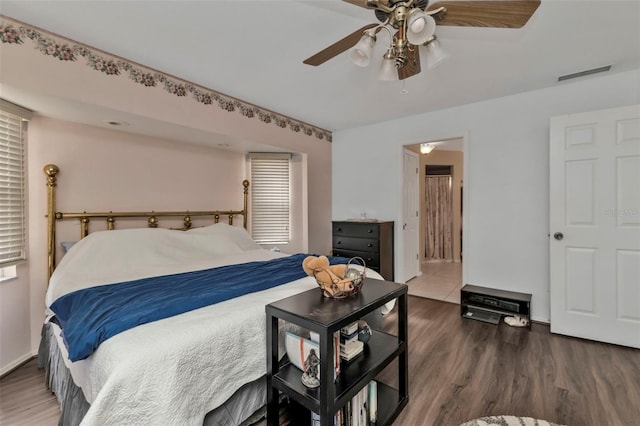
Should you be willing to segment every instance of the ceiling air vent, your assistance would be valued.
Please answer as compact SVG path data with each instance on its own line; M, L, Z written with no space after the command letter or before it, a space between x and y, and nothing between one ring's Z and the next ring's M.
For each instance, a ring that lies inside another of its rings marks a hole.
M612 65L608 65L601 67L595 68L588 70L582 71L575 73L565 75L558 77L558 81L562 81L575 78L582 77L589 75L608 71L611 69Z

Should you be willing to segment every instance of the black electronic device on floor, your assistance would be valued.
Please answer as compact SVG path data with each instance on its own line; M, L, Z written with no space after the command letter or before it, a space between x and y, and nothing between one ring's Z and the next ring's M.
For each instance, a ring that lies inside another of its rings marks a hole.
M472 319L498 325L503 316L518 316L527 320L529 331L531 326L530 316L532 295L530 294L489 288L465 284L461 290L461 316L464 318Z

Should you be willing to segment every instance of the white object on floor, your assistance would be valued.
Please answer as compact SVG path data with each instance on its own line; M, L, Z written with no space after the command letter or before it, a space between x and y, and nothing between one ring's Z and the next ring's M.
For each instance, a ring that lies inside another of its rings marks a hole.
M504 318L504 322L510 326L517 327L523 327L528 325L528 320L525 318L515 315L517 316L508 316Z
M531 418L532 417L520 417L509 415L505 415L501 416L492 416L480 418L463 423L461 426L561 426L554 423L543 420Z

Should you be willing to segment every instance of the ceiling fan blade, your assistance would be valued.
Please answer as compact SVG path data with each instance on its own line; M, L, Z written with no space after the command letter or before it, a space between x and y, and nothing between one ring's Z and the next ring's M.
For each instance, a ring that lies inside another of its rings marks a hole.
M526 23L536 10L540 4L540 0L468 0L466 1L445 1L437 2L429 6L427 10L433 10L442 7L446 8L447 12L443 19L436 19L437 25L458 26L485 27L502 28L519 28L526 24Z
M407 58L407 62L405 66L398 69L398 76L399 80L403 80L417 74L421 72L420 56L419 47L420 46L416 46L412 49L406 49Z
M367 5L367 0L342 0L353 5L369 9L369 8Z
M376 27L378 24L369 24L365 26L347 36L342 39L303 61L303 63L308 65L317 66L342 53L352 47L355 46L362 36L364 31Z
M377 9L378 5L386 7L392 7L392 2L394 3L400 0L343 0L343 1L363 8L370 9ZM420 2L424 3L425 6L428 0L417 0L417 3ZM420 8L424 10L424 5ZM416 4L414 7L418 7Z

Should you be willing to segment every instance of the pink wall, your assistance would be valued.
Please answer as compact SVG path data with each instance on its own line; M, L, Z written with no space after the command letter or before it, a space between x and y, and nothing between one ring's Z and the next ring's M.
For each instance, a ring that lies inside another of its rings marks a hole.
M32 354L31 346L30 313L30 294L28 265L24 263L17 266L18 277L7 281L0 282L0 374L7 372L29 358ZM38 317L42 318L42 312Z

